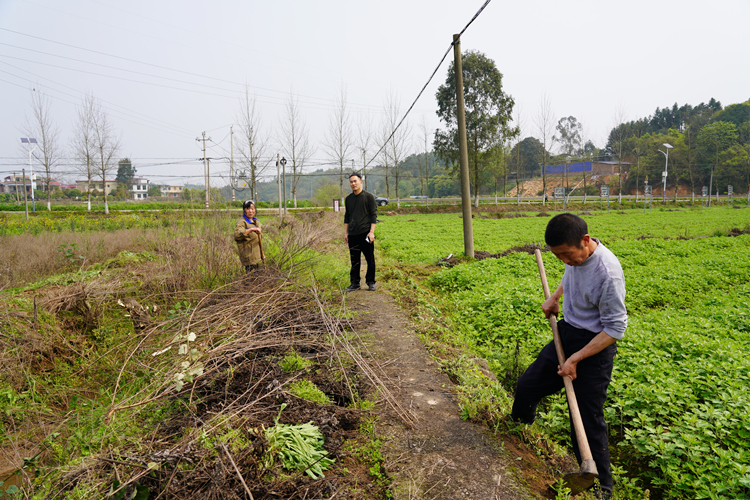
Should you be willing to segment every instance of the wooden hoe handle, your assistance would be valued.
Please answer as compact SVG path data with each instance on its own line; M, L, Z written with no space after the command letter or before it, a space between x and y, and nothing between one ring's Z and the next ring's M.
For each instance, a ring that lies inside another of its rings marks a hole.
M572 421L576 436L581 457L581 472L598 475L598 471L594 462L586 435L573 386L572 380L567 376L563 378ZM553 334L554 343L560 367L565 364L566 359L561 342L557 322L557 318L555 314L550 314L549 321ZM536 249L535 254L544 292L545 300L550 298L550 292L540 250Z

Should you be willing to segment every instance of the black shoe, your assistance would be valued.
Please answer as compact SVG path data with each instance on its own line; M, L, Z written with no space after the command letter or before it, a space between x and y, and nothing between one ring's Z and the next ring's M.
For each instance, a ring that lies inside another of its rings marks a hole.
M610 500L613 496L613 492L610 490L602 488L597 484L596 484L585 491L591 492L597 500Z
M360 289L360 285L358 284L351 284L351 285L347 287L344 291L346 292L350 292L355 291Z
M374 283L368 283L368 290L371 291L376 291L376 283L372 282Z

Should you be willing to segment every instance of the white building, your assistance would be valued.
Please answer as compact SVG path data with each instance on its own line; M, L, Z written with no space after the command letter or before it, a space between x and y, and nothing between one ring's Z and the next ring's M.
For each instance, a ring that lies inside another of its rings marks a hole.
M134 200L144 200L148 198L149 181L145 178L135 177L131 186L129 194L133 197Z

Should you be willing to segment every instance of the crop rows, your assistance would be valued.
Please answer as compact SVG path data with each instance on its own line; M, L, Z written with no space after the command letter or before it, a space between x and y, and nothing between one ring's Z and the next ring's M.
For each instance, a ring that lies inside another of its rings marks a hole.
M616 464L669 498L745 498L750 496L750 388L747 384L750 368L750 235L727 237L726 232L733 227L747 228L747 210L716 210L586 216L591 234L598 237L619 257L625 272L630 323L624 339L620 340L606 411ZM552 335L539 307L543 299L534 257L524 253L514 253L502 258L472 262L434 273L428 282L451 306L453 321L467 333L474 349L486 358L510 391L514 381ZM388 254L426 263L462 250L461 221L452 215L435 216L400 216L386 219L379 231ZM497 253L512 247L542 240L547 217L474 221L475 248ZM567 408L551 400L539 421L552 434L567 440ZM560 282L564 265L548 253L543 254L551 288Z

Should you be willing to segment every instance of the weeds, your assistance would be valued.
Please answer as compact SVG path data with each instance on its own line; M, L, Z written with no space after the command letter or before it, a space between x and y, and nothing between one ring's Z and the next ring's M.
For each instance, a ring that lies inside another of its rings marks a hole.
M302 380L294 381L287 386L287 390L292 394L306 400L323 404L330 404L331 402L329 398L313 383L303 378Z
M313 362L301 356L295 351L291 350L279 363L280 367L287 373L291 373L300 370L308 371Z

